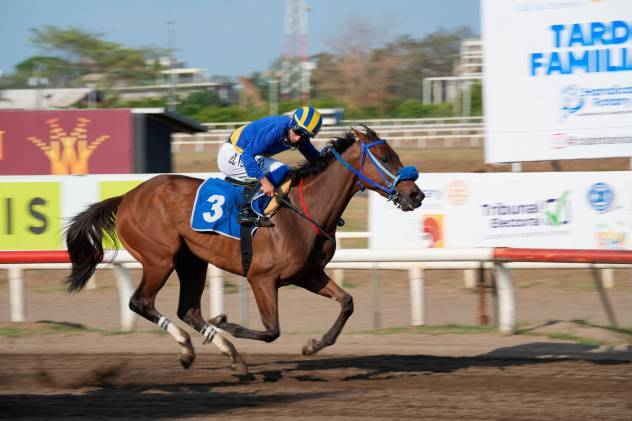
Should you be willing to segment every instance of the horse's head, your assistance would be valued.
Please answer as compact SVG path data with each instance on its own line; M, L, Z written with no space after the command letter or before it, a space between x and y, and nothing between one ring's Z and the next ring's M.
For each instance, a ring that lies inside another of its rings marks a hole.
M382 139L372 130L363 125L365 132L353 128L351 129L356 138L359 149L358 164L354 166L360 183L363 187L377 192L392 201L400 208L405 211L411 211L420 207L425 196L415 182L418 176L416 168L403 166L397 153Z

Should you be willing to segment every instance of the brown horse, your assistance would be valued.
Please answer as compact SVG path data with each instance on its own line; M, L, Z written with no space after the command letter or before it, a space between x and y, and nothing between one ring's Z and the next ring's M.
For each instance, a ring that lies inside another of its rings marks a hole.
M66 233L68 250L74 267L68 279L70 292L81 290L103 258L104 233L111 238L116 233L124 246L142 265L142 279L129 304L133 311L168 331L181 346L180 361L186 369L193 362L195 354L189 335L162 315L154 306L156 296L175 268L180 282L178 317L203 335L204 343L211 342L231 358L231 368L246 373L246 364L233 345L220 334L225 331L236 337L273 342L280 334L278 312L278 288L291 283L341 303L341 312L331 328L320 340L311 339L303 348L303 354L312 354L334 343L353 309L352 297L326 276L324 268L334 255L336 244L319 233L317 229L288 207L282 207L271 217L274 227L258 229L253 239L253 256L251 265L246 275L254 294L265 330L259 331L228 322L224 314L206 322L202 316L200 305L208 263L235 274L243 274L239 241L222 235L193 231L190 224L193 203L202 180L178 175L159 175L141 184L124 195L95 203L72 219ZM292 187L286 199L296 207L304 209L325 231L332 233L353 195L364 188L374 190L393 201L401 210L410 211L420 206L424 195L414 182L417 175L399 178L404 169L395 151L373 131L365 127L365 131L352 129L345 137L332 140L326 153L291 171Z

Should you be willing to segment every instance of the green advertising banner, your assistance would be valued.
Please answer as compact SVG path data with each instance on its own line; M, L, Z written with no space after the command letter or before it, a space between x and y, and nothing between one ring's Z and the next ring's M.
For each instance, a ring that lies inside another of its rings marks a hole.
M127 180L123 181L99 181L99 200L104 200L108 198L122 195L133 189L135 187L145 181L143 180ZM114 245L117 244L119 249L123 248L117 238L115 243L108 235L104 235L103 247L109 249L115 248Z
M127 180L123 181L99 181L99 200L104 200L108 198L117 196L122 195L129 191L143 182L145 180Z
M61 182L0 182L0 250L54 250L62 248Z

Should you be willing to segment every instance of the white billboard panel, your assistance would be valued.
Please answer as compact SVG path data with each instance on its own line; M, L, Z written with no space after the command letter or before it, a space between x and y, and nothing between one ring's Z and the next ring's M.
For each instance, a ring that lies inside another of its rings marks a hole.
M465 173L423 174L418 184L426 195L422 207L412 212L404 213L372 192L369 199L369 231L373 234L368 245L372 248L427 248L516 247L580 249L632 249L632 172L590 172L566 173L502 173L480 174Z
M486 132L485 159L488 163L632 156L632 0L482 0L481 5L483 51L484 55L484 97Z

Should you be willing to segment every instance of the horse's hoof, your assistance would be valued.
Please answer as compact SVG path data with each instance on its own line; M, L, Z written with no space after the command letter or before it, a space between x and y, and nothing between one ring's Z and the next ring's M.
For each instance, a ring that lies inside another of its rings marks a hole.
M195 354L187 353L181 353L179 359L180 362L183 368L188 369L192 364L195 359Z
M219 327L219 325L224 323L227 321L227 317L226 314L220 314L211 319L208 319L208 323L209 323L214 326Z
M314 339L309 339L307 344L302 348L302 354L305 355L311 355L315 354L318 350L316 346L317 346L317 341Z
M241 362L235 362L230 365L231 370L235 371L236 372L241 375L247 375L248 373L248 368L245 362L243 361L239 361Z

